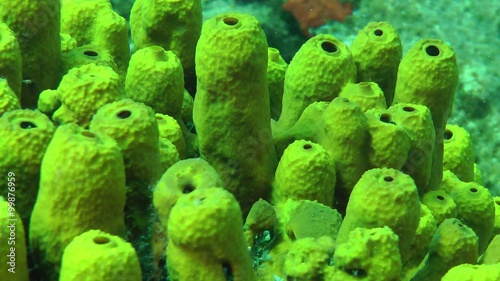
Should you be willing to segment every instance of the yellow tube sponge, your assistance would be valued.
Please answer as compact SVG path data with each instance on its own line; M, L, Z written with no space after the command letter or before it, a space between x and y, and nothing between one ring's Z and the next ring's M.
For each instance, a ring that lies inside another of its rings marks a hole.
M271 113L271 119L278 120L281 114L282 106L282 101L284 86L284 82L286 70L288 65L285 61L281 56L279 50L275 48L269 47L268 50L268 58L267 77L267 81L269 90Z
M495 222L495 204L492 195L488 189L474 182L466 183L460 181L456 181L456 184L450 194L457 206L457 218L469 227L472 228L478 237L479 241L479 254L483 253L491 239Z
M0 173L4 175L11 172L17 175L16 180L16 209L28 231L30 217L37 198L37 194L39 189L40 173L40 166L47 147L55 131L54 126L46 116L37 110L18 109L5 113L0 119L0 130L1 134L0 141ZM8 189L8 181L2 181L0 184L0 195L7 197Z
M136 253L132 245L120 237L105 232L100 230L89 230L75 237L64 250L61 266L61 271L59 280L72 281L98 281L115 280L142 281L141 270Z
M162 176L154 190L153 199L154 205L159 218L166 228L172 208L176 203L179 198L186 194L190 193L196 189L204 189L215 186L222 186L222 181L213 167L207 162L200 158L192 158L179 161L169 168Z
M436 135L430 110L426 106L408 103L399 103L393 105L388 108L387 112L390 113L396 123L405 128L406 131L410 137L411 143L410 151L408 154L407 161L403 167L402 171L412 177L416 184L420 195L424 194L431 176L431 172L433 157L433 153L436 141Z
M41 168L40 188L31 218L29 236L34 259L37 263L41 275L48 280L57 280L63 250L71 241L76 236L90 229L99 229L115 235L125 236L124 212L125 200L126 195L124 165L121 153L115 141L106 135L82 129L74 124L66 124L58 127L47 149L42 161Z
M165 172L168 168L177 162L181 159L185 159L187 154L186 149L186 143L183 134L182 130L177 120L170 116L158 113L156 113L155 117L157 121L159 129L159 148L160 152L161 172Z
M213 167L207 162L200 158L191 158L178 161L167 169L163 174L161 178L158 182L153 191L153 204L156 211L157 218L157 222L155 226L157 230L155 233L157 242L153 246L157 260L164 255L167 242L166 238L168 222L172 208L180 197L190 193L196 189L204 189L216 186L222 186L222 180Z
M152 262L148 261L151 252L149 248L152 222L152 187L160 177L161 173L158 124L152 109L142 103L127 99L123 99L106 105L100 108L93 118L90 124L91 130L108 135L116 141L121 150L125 165L127 192L127 197L125 209L128 239L137 249L140 258L143 274L148 274L153 269L147 269L146 266L152 266Z
M63 61L63 73L67 73L74 68L78 68L86 64L93 63L97 65L111 67L114 71L118 73L119 71L118 67L109 51L98 46L90 44L76 47L62 55Z
M498 254L500 251L500 236L498 233L491 241L488 246L488 247L484 253L481 257L479 261L480 264L496 264L500 263L500 257Z
M236 281L252 281L256 279L247 245L242 230L243 224L241 210L238 203L233 195L224 189L215 187L203 189L199 188L188 194L179 198L172 210L168 224L169 243L167 249L167 264L170 280L175 281L191 280L222 281L229 279Z
M399 66L394 99L394 103L414 103L427 106L430 109L436 134L436 144L433 154L433 161L430 180L428 184L428 190L438 189L442 176L443 144L442 140L447 120L451 113L456 88L458 81L458 69L455 54L453 49L442 41L435 39L422 39L413 45L413 46L403 58Z
M342 88L345 84L355 82L356 73L356 69L352 55L347 46L332 35L325 34L321 34L311 38L297 51L289 65L285 74L282 113L277 124L280 130L288 129L295 124L306 107L310 104L317 101L330 101L339 95Z
M455 125L447 124L444 133L444 147L443 170L449 170L455 174L461 181L468 182L475 181L474 166L474 149L470 134L462 127Z
M106 105L100 108L93 118L90 127L91 130L105 134L113 138L121 149L125 163L127 180L127 184L131 182L140 182L145 186L155 183L161 175L158 165L159 163L159 131L157 122L153 110L149 107L140 102L136 102L130 99L123 99Z
M302 140L298 140L288 146L280 160L275 175L275 179L273 187L273 205L278 206L283 205L288 199L299 200L315 200L327 206L332 207L334 200L334 194L336 178L335 173L335 166L333 161L323 147L318 144L308 141Z
M410 252L410 256L403 266L403 274L406 276L413 276L418 266L425 257L428 251L429 244L434 234L437 229L437 225L436 220L432 214L431 210L425 205L421 204L420 218L418 226L415 232L415 238L411 246ZM410 279L405 277L403 280Z
M336 170L336 183L335 190L337 199L342 202L347 202L350 193L355 184L361 177L365 171L369 169L368 156L369 142L368 123L366 117L359 106L356 103L344 98L337 97L326 108L322 116L321 126L315 133L317 136L317 141L328 153L334 162Z
M443 276L442 281L454 281L458 280L463 281L495 281L500 280L500 263L496 263L498 264L484 265L464 264L458 265L452 268Z
M443 172L443 177L440 185L440 189L442 189L446 191L449 194L455 190L456 186L460 184L460 180L457 178L455 174L448 170L444 171Z
M369 229L363 228L357 228L350 232L348 239L346 242L337 246L333 258L333 263L335 268L340 269L336 272L334 279L327 280L350 280L353 276L357 280L361 279L372 280L400 280L402 265L398 244L398 236L388 227L382 228L373 228Z
M22 75L22 67L21 54L19 44L13 31L4 23L0 19L0 78L6 79L10 88L15 94L18 99L21 99ZM3 9L3 2L2 7Z
M412 47L404 57L399 66L397 83L395 92L394 103L400 103L402 102L419 104L427 106L431 112L435 128L442 131L451 112L452 105L456 88L458 81L458 69L455 54L453 49L442 41L435 39L422 39L413 45Z
M341 244L347 242L349 233L357 227L370 228L388 226L399 236L399 245L402 261L405 262L409 255L410 248L415 236L415 232L418 226L420 215L420 202L415 184L410 177L397 170L384 168L367 170L352 191L347 207L346 214L338 235L337 243Z
M344 86L340 92L339 97L346 98L358 104L364 112L368 111L370 109L378 109L382 110L387 108L386 102L384 94L379 86L374 82L361 82L354 84L355 83L350 83Z
M457 206L455 202L451 196L443 190L436 190L434 191L430 191L424 194L421 199L422 203L426 205L431 210L433 215L436 219L437 225L441 224L445 219L450 218L457 218Z
M9 193L6 197L0 196L0 243L2 243L0 250L0 280L19 281L29 281L27 255L27 245L25 239L25 230L21 218L17 212L18 208L17 201L16 179L20 177L12 173L5 173L5 181L10 182L7 189Z
M402 55L402 47L400 38L393 26L386 22L370 22L362 29L358 33L350 47L357 69L357 82L372 81L378 84L382 90L387 101L387 105L391 105L393 100L398 68Z
M270 125L269 98L266 75L268 47L264 32L254 16L234 13L225 13L204 22L202 33L197 45L196 66L198 81L197 93L194 100L193 117L197 132L201 157L207 160L217 171L223 180L225 188L233 193L242 206L243 213L247 213L254 202L269 195L271 191L272 179L277 163Z
M167 139L172 142L175 146L178 152L181 159L186 158L186 144L181 127L179 126L178 121L171 116L159 113L156 113L155 116L158 124L159 130L159 135L160 139Z
M180 120L184 91L184 78L183 69L180 61L173 51L165 51L161 46L151 46L139 50L132 55L126 75L125 88L127 97L152 107L155 112L169 115Z
M422 263L418 271L411 279L411 281L439 281L448 270L457 265L464 263L476 263L478 256L477 248L478 244L477 237L473 230L457 219L446 219L438 228L431 241L429 248L429 252L425 259Z
M102 48L109 51L117 65L119 75L124 75L126 71L130 57L130 50L128 38L128 27L125 19L113 11L112 5L109 0L81 0L77 1L69 0L61 0L61 32L71 35L77 42L79 46L91 44Z
M400 170L407 161L407 156L411 148L411 141L408 134L404 128L394 121L392 114L382 110L370 110L365 113L368 123L368 129L370 137L368 154L368 158L371 168L392 168L398 170Z
M19 99L16 95L15 93L10 87L7 80L4 78L0 77L0 116L9 111L17 109L21 109L21 107Z
M23 82L21 100L23 107L34 108L36 107L39 95L43 90L56 88L60 80L62 74L60 26L60 0L22 0L20 1L1 1L0 18L0 22L6 23L16 36L20 47L22 59L22 76ZM17 91L17 86L12 89Z
M159 149L160 167L160 171L165 171L174 164L178 162L181 158L180 159L179 154L176 146L169 140L164 138L160 138L159 143Z
M200 0L187 0L182 1L172 0L136 0L132 8L130 18L130 24L132 40L134 42L136 49L140 49L151 46L160 46L167 50L172 50L179 58L184 68L189 74L194 68L196 42L199 39L202 25L202 12Z
M78 68L71 69L64 77L56 90L47 90L41 93L38 103L38 109L44 113L49 115L57 123L75 123L83 127L88 127L93 116L99 108L106 104L120 99L124 97L124 89L121 83L119 75L109 67L97 65L93 63L84 65Z
M296 140L302 139L317 142L318 140L317 133L322 127L322 117L325 110L328 106L330 102L314 102L307 107L302 113L296 124L287 130L277 130L275 127L276 123L272 121L273 129L273 139L278 157L279 159L287 147Z

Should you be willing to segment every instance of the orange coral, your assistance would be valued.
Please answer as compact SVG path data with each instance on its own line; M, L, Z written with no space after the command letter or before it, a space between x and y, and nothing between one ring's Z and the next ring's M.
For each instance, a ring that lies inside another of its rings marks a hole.
M317 27L324 24L326 19L341 21L345 20L352 12L352 3L343 3L339 0L288 0L283 6L284 10L291 13L299 23L301 31L307 36L311 36L308 29L311 27Z

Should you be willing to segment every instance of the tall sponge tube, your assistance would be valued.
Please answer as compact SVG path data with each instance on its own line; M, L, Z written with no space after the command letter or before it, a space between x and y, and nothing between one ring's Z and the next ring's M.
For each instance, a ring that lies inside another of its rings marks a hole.
M111 234L125 236L124 212L126 191L125 184L125 170L122 156L116 142L108 136L84 129L74 124L66 124L58 127L46 151L41 164L40 186L36 202L32 212L29 230L29 241L33 258L39 265L40 280L57 280L63 251L73 238L90 229L99 229Z
M196 52L196 71L198 75L198 86L193 109L193 117L197 132L201 156L213 166L222 178L225 188L232 192L240 203L244 213L248 212L252 204L260 198L267 196L271 189L272 178L277 162L271 134L269 97L267 83L267 57L268 47L264 33L255 17L236 13L227 13L215 17L205 22Z
M436 134L436 144L433 152L432 173L428 184L424 192L430 190L434 190L438 188L442 177L443 161L443 138L447 120L451 113L456 88L458 81L458 70L455 53L453 49L442 41L435 39L423 39L414 44L414 45L403 58L399 66L394 99L393 103L413 103L427 106L430 109Z
M301 114L309 104L318 101L330 101L338 96L343 86L349 83L355 82L356 76L356 67L352 55L347 46L333 36L325 34L320 34L308 40L299 50L294 56L288 67L285 75L283 96L282 113L277 125L279 130L287 129L293 126L298 120Z
M31 0L9 1L2 0L0 3L0 22L6 23L16 36L19 44L22 58L22 75L25 83L22 84L21 102L24 107L35 108L37 103L38 97L42 90L56 88L61 77L62 63L61 48L60 25L60 0Z

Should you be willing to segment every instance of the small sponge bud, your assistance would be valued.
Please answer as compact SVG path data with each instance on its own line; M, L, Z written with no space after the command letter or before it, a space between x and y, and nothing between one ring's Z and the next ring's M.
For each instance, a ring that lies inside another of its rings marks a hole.
M100 230L90 230L74 238L70 244L65 248L62 259L60 278L59 280L72 281L92 281L121 280L138 281L142 280L141 271L137 255L132 245L121 238L117 236L109 234Z

